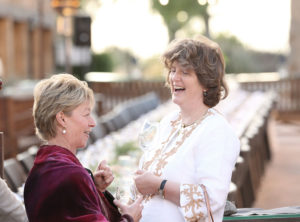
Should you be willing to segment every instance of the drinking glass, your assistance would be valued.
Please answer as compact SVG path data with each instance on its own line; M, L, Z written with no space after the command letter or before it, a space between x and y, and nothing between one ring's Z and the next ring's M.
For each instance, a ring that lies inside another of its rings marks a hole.
M154 142L156 137L158 134L158 122L148 121L150 120L145 120L142 126L138 136L139 146L144 152L150 149Z

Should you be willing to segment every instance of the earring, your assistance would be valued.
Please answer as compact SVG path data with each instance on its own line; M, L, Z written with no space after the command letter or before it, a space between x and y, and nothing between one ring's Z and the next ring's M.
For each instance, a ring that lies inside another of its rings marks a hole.
M63 129L62 132L64 134L66 134L66 129Z
M206 97L207 95L207 91L203 91L203 96Z

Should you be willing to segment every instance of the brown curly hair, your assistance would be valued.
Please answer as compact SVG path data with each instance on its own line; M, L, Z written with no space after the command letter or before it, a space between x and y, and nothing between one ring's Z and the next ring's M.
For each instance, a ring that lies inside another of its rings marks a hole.
M206 93L204 93L203 101L205 105L209 107L213 107L217 105L221 99L225 99L228 94L228 89L224 79L225 71L225 64L223 55L221 49L218 44L207 38L203 36L198 36L197 38L193 39L174 40L169 47L162 56L165 66L168 70L167 85L169 85L169 77L170 71L172 64L176 61L181 65L186 67L187 66L191 67L195 72L198 80L202 87L206 88Z

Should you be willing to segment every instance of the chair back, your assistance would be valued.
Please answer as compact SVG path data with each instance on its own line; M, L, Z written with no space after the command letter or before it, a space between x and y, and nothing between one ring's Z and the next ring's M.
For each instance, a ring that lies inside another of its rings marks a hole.
M26 174L28 174L32 167L33 167L34 161L34 157L27 151L23 151L25 152L20 153L17 155L17 159L21 164Z
M35 145L32 146L28 148L30 149L26 150L31 154L33 158L35 158L37 153L39 149L39 147Z
M23 186L22 185L26 180L26 174L23 169L23 168L16 158L11 158L4 161L4 178L6 179L8 186L13 190L11 191L17 192L19 187Z

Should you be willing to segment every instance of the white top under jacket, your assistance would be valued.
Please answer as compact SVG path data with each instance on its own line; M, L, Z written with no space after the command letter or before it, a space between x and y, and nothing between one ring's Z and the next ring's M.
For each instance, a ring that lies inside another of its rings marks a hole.
M4 180L0 178L0 221L11 222L26 222L28 221L24 206L21 201L18 200L13 192L9 188Z

